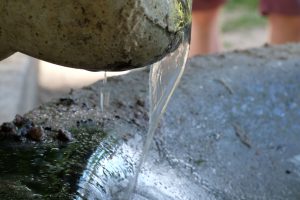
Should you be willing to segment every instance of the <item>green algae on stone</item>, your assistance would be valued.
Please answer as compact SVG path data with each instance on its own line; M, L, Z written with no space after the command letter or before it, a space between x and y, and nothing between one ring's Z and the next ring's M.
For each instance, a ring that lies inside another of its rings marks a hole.
M181 0L177 0L175 4L175 13L177 14L174 14L175 22L175 24L174 22L176 29L174 30L180 30L184 28L186 26L191 24L192 20L191 15L189 14L191 11L191 3L190 1L186 1L184 2Z
M36 144L32 145L28 144L20 144L2 145L0 149L0 199L72 199L76 193L77 187L77 183L85 168L88 158L99 145L103 141L109 142L113 141L105 137L108 135L96 127L84 126L74 127L70 129L74 137L74 141L70 143L64 144L55 143L51 144ZM13 193L7 189L12 187Z

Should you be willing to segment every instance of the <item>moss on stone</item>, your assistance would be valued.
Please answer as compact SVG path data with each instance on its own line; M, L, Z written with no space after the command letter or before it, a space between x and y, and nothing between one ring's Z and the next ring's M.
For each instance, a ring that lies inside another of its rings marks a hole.
M86 163L89 157L107 135L99 127L95 126L83 125L85 126L73 127L69 130L74 136L75 140L70 143L37 144L33 145L22 144L0 148L0 175L1 179L0 184L0 195L1 199L29 199L33 198L52 199L72 199L77 189L77 183L86 166Z

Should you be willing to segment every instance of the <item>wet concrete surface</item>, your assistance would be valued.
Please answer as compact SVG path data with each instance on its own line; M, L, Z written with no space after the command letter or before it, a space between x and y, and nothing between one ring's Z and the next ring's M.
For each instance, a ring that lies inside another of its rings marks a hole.
M191 165L191 179L196 177L208 186L213 195L213 199L300 199L300 133L300 71L299 46L270 48L240 52L215 57L197 58L191 60L184 76L171 102L160 130L164 147L171 156L177 159L185 161ZM187 175L189 170L184 170ZM203 187L200 182L199 187Z
M270 47L211 56L194 58L189 61L185 74L171 101L155 137L153 146L148 159L142 170L137 191L136 199L177 199L236 200L244 199L255 200L300 200L300 56L300 45L290 45L279 47ZM86 183L84 179L92 179L96 177L85 177L86 172L95 171L89 169L89 163L93 163L93 169L109 172L117 169L126 177L126 168L130 166L128 172L132 174L132 163L136 161L142 145L142 138L146 135L148 116L148 72L146 70L133 72L125 76L109 79L107 86L110 90L111 104L105 113L101 113L99 107L99 89L97 84L71 93L69 97L42 106L25 115L36 125L44 128L45 134L41 143L45 145L56 143L54 130L64 129L70 132L80 145L86 151L103 151L101 145L95 150L95 143L89 148L88 140L82 137L91 137L97 142L97 137L92 137L93 133L74 133L74 127L79 127L83 124L92 124L107 135L114 135L120 145L109 143L110 151L105 151L109 155L104 158L99 154L91 155L87 160L80 158L81 165L86 165L87 170L75 174L82 174L81 182L77 179L82 193L90 192L90 199L96 199L98 190L93 195L88 187L94 187L93 184ZM10 176L2 170L0 182L0 197L2 191L3 177ZM113 167L107 160L129 165ZM30 143L26 138L26 146L33 145L36 149L37 142ZM3 165L1 169L5 169L5 161L3 157L0 161ZM109 178L103 177L103 185L109 182ZM111 188L107 190L117 192L118 188ZM95 165L95 160L99 160L100 165ZM71 163L79 162L74 159Z

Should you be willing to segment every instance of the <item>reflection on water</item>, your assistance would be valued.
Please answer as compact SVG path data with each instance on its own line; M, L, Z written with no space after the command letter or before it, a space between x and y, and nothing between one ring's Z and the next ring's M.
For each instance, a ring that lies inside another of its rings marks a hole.
M182 187L182 184L188 181L179 180L171 166L166 165L161 167L159 170L151 169L147 166L143 166L143 172L139 179L139 174L148 154L149 149L153 139L154 134L159 122L176 87L184 71L186 60L188 55L189 43L189 30L183 34L183 39L178 49L161 61L152 66L149 79L150 95L150 118L148 134L143 146L141 140L136 141L140 153L138 153L125 143L115 146L105 146L108 144L101 144L97 150L93 154L89 160L87 168L80 180L78 193L76 199L102 199L100 200L111 199L125 200L132 199L149 199L156 200L181 199L181 197L186 197L188 189L188 187ZM177 178L176 183L173 181ZM138 178L139 181L136 187ZM188 194L191 195L190 191Z
M149 79L150 95L150 107L149 114L150 118L148 131L147 135L142 152L141 157L138 163L133 180L129 187L129 195L132 193L137 183L138 177L142 166L145 161L153 139L155 131L162 116L166 109L170 99L182 76L184 71L189 49L189 31L187 31L183 37L182 43L177 50L173 52L165 58L152 66L150 73ZM133 197L129 196L129 198L125 199L130 199Z
M126 198L123 193L127 189L129 177L133 176L134 172L134 164L139 160L140 154L136 152L135 147L124 143L117 145L112 139L101 143L99 147L92 155L89 159L87 166L79 182L79 188L76 195L76 200L92 199L99 200L122 199ZM145 164L139 178L139 184L137 185L133 199L136 200L169 200L188 199L193 200L199 198L199 193L194 183L183 176L179 175L180 171L171 166L166 162L156 163L153 159ZM134 143L138 146L140 146L141 138L134 138Z
M155 131L162 116L166 109L170 99L183 74L188 54L190 33L190 27L189 25L182 31L176 33L178 38L173 43L170 48L174 48L172 52L163 59L152 66L149 77L150 105L149 115L150 117L147 135L142 147L139 148L142 153L136 154L134 150L124 143L116 146L106 146L110 143L102 143L90 158L87 167L82 176L79 183L79 188L76 199L115 199L120 200L143 199L157 199L161 200L182 198L182 194L176 186L174 182L175 177L170 177L171 167L167 172L164 177L162 172L153 170L148 170L147 177L141 176L142 180L138 183L139 175L142 167L146 160L154 135ZM106 90L107 77L105 72L103 81L100 86L100 107L102 112L105 113L105 108L109 102L109 94ZM181 11L183 16L190 16L190 1L188 0L175 2L179 6L177 11ZM162 186L163 179L166 184L164 188L155 186L151 183L159 181ZM183 26L186 22L182 21L178 26ZM144 169L148 168L144 165ZM136 8L138 3L136 2Z
M130 147L124 144L120 145L112 146L113 142L109 141L110 142L101 143L97 150L93 153L88 162L86 169L83 174L79 182L79 188L76 199L112 199L111 193L118 192L114 190L115 185L120 185L121 181L126 181L128 176L133 174L133 163L134 153Z
M184 29L186 30L179 33L181 40L176 41L178 44L176 49L162 60L154 64L151 68L149 79L149 85L150 107L149 114L150 118L147 136L141 150L141 154L137 156L132 149L124 144L117 148L112 155L105 154L106 150L101 147L96 151L90 159L88 166L80 182L80 188L77 199L115 199L120 200L143 199L177 199L181 196L173 195L177 194L178 188L174 190L168 195L164 193L161 187L149 186L154 180L155 175L149 170L148 178L144 177L144 181L138 184L139 174L148 154L154 135L156 129L161 118L167 107L169 101L182 76L184 71L189 49L190 25ZM166 180L170 182L166 188L171 188L177 185L173 183L175 177L166 176ZM104 94L102 89L101 96L101 110L104 111ZM103 83L105 89L106 78ZM190 13L190 10L185 10L185 12ZM186 9L191 9L187 5ZM187 3L181 3L186 6ZM102 157L106 155L108 157ZM94 190L96 192L90 192Z

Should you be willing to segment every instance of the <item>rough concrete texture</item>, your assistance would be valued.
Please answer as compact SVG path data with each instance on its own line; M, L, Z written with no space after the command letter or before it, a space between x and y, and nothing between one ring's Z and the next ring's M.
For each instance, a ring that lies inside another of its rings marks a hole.
M112 71L120 71L130 68L141 67L156 61L178 46L178 42L182 37L182 30L191 23L190 13L191 0L180 1L176 0L154 0L150 1L142 0L127 0L119 1L103 0L99 1L73 0L68 0L63 2L59 0L51 1L46 0L18 1L9 1L1 0L0 7L0 58L6 57L9 53L18 51L46 61L65 66L76 68L82 68L94 71L99 71L103 70Z
M0 62L0 123L7 121L12 120L16 114L23 114L28 111L32 109L37 104L38 100L37 92L38 86L37 73L38 69L36 60L29 57L20 53L16 53L16 54Z
M136 199L165 199L254 200L298 200L300 196L300 137L299 132L300 106L300 45L289 45L288 46L270 47L192 59L163 119L155 137L155 141L139 180ZM73 170L58 175L72 187L68 192L74 192L78 189L76 194L90 199L107 198L107 191L118 193L118 189L111 186L120 182L126 175L131 173L135 155L141 148L141 136L145 136L148 118L147 113L148 103L144 101L148 94L147 83L148 73L144 71L137 71L126 76L110 79L107 87L111 89L111 104L107 112L101 113L98 107L99 97L97 85L73 92L68 99L64 99L44 105L26 115L36 126L42 126L45 131L43 140L33 143L30 131L22 136L21 142L13 143L13 149L9 149L9 153L15 156L14 151L30 147L36 148L32 154L40 155L39 149L46 145L58 145L54 151L65 152L59 144L57 134L59 129L65 129L70 131L79 144L78 149L66 144L68 155L76 155L76 151L82 151L85 156L74 157L70 164L63 166ZM28 157L22 158L22 150L19 157L23 172L31 174L32 179L15 183L14 177L21 178L5 164L10 156L0 157L1 169L0 194L9 195L4 192L6 188L14 189L19 194L34 192L35 199L50 192L57 192L58 186L41 185L42 189L29 183L44 176L32 172L31 167L36 167ZM93 132L80 129L82 123L95 125L101 132L114 137L118 142L110 142L102 137L93 136ZM47 167L54 169L61 168L53 156L44 160ZM95 151L95 140L101 144ZM75 180L69 177L75 170ZM96 152L91 155L87 149ZM80 167L71 163L80 163ZM85 172L79 171L86 167ZM89 146L88 141L94 141ZM104 141L109 144L103 146ZM40 157L36 161L43 161ZM2 145L1 150L6 151Z
M190 176L191 178L196 177L205 182L212 190L214 195L213 199L286 199L293 200L300 199L300 164L299 160L300 150L300 127L299 123L300 117L300 45L292 45L283 47L257 49L204 58L195 58L190 62L185 75L171 102L161 130L165 147L171 155L180 160L186 161L194 167Z

